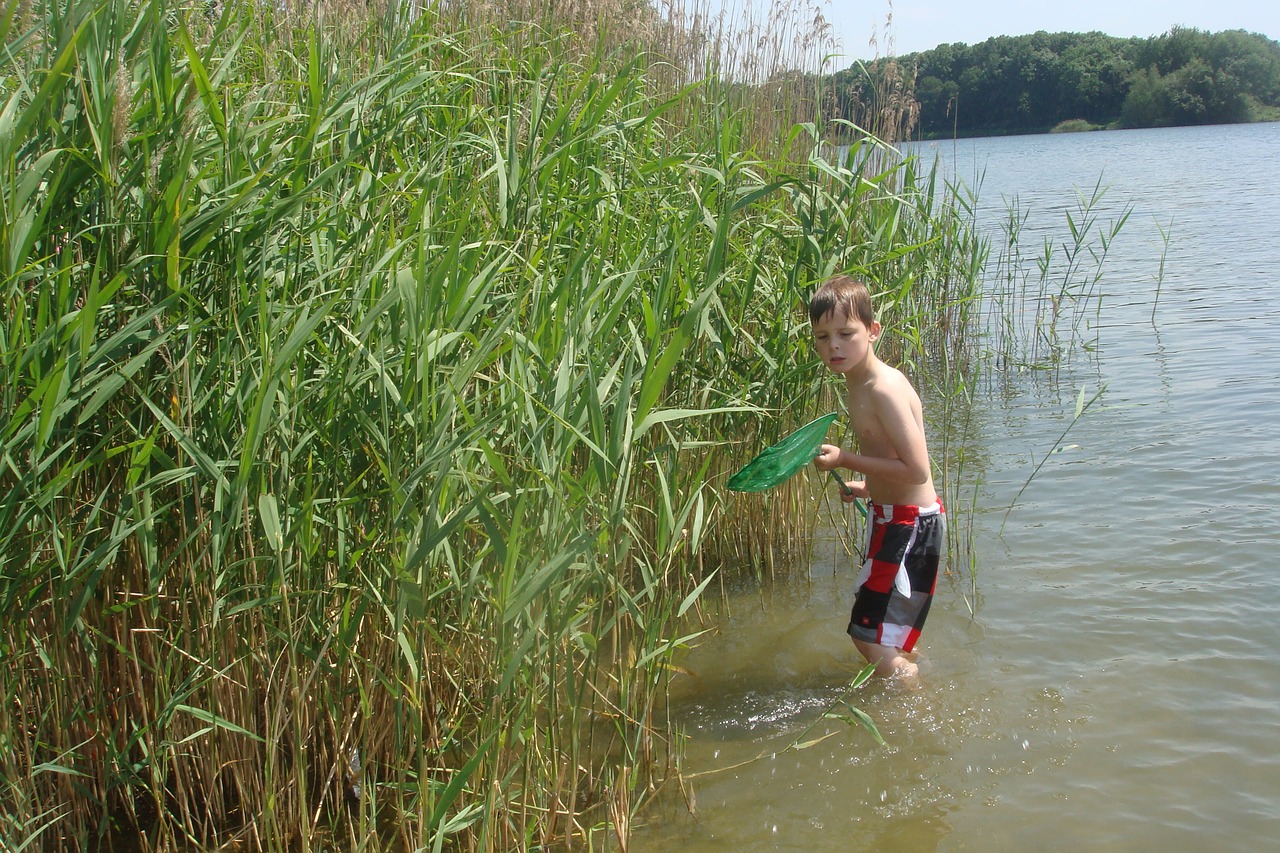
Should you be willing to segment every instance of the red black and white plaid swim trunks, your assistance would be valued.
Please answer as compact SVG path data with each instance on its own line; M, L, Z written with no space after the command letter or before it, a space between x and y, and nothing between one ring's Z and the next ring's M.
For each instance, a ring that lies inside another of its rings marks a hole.
M857 590L848 631L854 639L900 649L905 652L912 651L923 628L935 590L940 557L945 546L946 532L945 511L940 500L927 507L870 503L866 560L856 582Z

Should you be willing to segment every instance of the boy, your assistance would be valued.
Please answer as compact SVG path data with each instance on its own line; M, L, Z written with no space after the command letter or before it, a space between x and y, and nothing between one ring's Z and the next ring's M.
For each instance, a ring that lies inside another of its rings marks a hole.
M863 475L865 480L846 482L841 497L846 503L864 497L870 504L868 545L848 630L859 653L876 666L875 675L915 676L918 671L912 653L928 613L936 582L939 559L945 540L945 515L933 484L920 398L903 373L879 360L873 348L883 329L874 318L870 294L865 284L842 274L825 282L812 296L809 307L815 346L825 366L845 378L847 407L860 452L855 453L824 443L814 463L823 472L845 467Z

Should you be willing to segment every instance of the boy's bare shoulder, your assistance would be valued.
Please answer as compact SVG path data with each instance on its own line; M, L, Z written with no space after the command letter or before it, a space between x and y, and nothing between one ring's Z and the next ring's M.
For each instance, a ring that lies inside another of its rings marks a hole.
M869 389L874 396L887 400L900 400L908 402L918 402L919 396L910 381L902 371L890 365L880 362L872 375Z

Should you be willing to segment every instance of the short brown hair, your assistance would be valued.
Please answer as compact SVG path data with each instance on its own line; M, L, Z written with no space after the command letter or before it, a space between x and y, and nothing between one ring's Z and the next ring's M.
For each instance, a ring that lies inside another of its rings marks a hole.
M845 317L859 319L865 326L870 326L874 321L874 312L869 288L865 283L847 275L841 274L832 277L823 283L813 294L809 303L810 323L815 324L830 313L837 311Z

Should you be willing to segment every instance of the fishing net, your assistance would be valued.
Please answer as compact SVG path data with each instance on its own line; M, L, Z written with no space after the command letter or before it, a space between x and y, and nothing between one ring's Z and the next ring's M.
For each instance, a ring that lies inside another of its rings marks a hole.
M726 484L727 488L734 491L753 492L765 490L786 481L812 461L819 451L829 427L837 417L839 413L832 413L815 419L763 451L730 477Z

